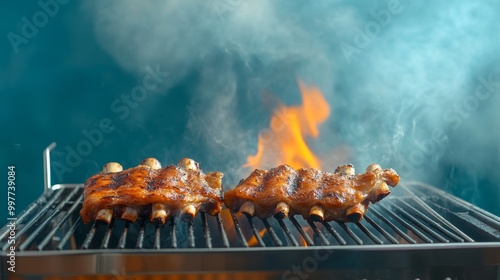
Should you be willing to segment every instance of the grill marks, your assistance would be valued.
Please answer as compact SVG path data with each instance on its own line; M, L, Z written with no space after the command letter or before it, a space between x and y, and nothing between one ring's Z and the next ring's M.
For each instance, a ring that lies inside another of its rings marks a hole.
M219 172L213 172L206 175L199 169L199 164L190 159L182 159L178 166L170 165L163 168L156 159L148 158L136 167L120 171L121 166L115 163L106 164L102 172L91 177L85 182L84 200L82 209L80 213L84 222L87 223L96 219L108 224L114 216L134 223L139 216L149 218L152 222L164 224L170 217L179 216L187 220L192 219L198 211L208 213L212 215L219 213L222 207L221 191L223 174Z
M388 185L395 186L399 181L399 177L393 169L382 169L379 165L373 164L367 167L366 173L356 175L353 165L339 166L334 173L324 172L311 168L303 168L296 170L287 165L281 165L268 171L256 169L247 179L241 181L239 185L225 194L224 200L227 207L231 209L264 219L273 215L277 218L283 219L289 215L301 215L305 218L316 221L329 221L334 220L346 222L356 222L361 220L370 203L375 203L390 193Z
M83 196L81 186L65 187L46 194L31 206L18 219L16 225L21 224L16 240L19 251L67 249L129 248L158 249L158 233L161 241L160 248L188 248L194 238L196 247L218 248L225 247L249 247L247 240L251 240L254 233L251 224L255 224L256 230L263 243L256 243L251 246L303 246L322 245L325 237L331 245L378 244L395 244L474 242L498 241L498 236L486 235L495 228L487 229L476 225L477 221L452 219L456 214L442 208L455 198L433 188L424 192L418 189L421 185L406 185L399 189L400 193L393 196L383 204L373 206L360 223L326 222L314 222L316 229L307 221L292 216L282 220L238 219L235 213L225 213L210 217L202 213L191 223L172 219L164 226L150 225L142 219L136 224L115 220L113 225L81 225L81 219L72 215L79 210ZM479 214L478 208L471 208L470 204L462 203L454 205L463 216L468 210L470 216ZM2 232L2 246L6 251L8 246L8 232ZM496 222L499 218L482 211ZM89 233L86 238L80 234L84 232ZM464 234L461 230L466 230L470 236ZM61 236L61 240L57 242L56 236ZM106 234L111 230L113 235Z
M227 192L224 198L227 208L264 219L273 216L282 219L290 215L300 215L307 219L317 221L331 221L356 222L361 220L370 203L375 203L390 193L388 185L395 186L399 181L399 177L393 169L382 170L379 165L372 164L368 166L365 173L356 175L353 165L339 166L334 173L324 172L311 168L303 168L296 170L287 165L282 165L268 171L256 169L234 189ZM176 165L172 165L162 168L156 159L148 158L136 167L125 170L118 163L110 163L105 165L101 174L95 175L88 179L85 185L85 198L81 213L83 221L87 223L95 219L109 224L113 217L118 217L130 222L135 222L139 216L148 216L151 222L163 224L171 217L178 216L186 220L192 220L198 211L215 215L222 209L221 190L222 172L213 172L206 175L199 169L199 164L190 159L183 159Z

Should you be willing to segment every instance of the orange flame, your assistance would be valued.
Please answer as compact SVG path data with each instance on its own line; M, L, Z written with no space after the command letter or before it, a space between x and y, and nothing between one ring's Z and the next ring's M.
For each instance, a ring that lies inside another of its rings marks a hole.
M249 247L252 247L257 246L258 242L256 237L254 236L256 235L252 235L252 236L248 241L248 243L247 241ZM264 235L266 230L264 227L263 229L259 231L259 235L262 239Z
M311 227L306 227L304 228L304 232L307 236L311 237L313 235L313 231ZM301 238L302 242L301 241L302 245L302 246L307 247L308 247L308 245L306 239L302 236L300 235L299 241Z
M304 137L309 136L313 138L317 138L319 134L318 125L324 122L329 116L330 112L330 108L321 91L316 86L306 86L299 79L298 84L302 96L303 104L299 106L288 106L280 105L273 114L270 121L270 128L259 134L258 141L258 148L256 154L247 158L247 162L243 167L256 168L266 168L275 166L281 164L287 164L297 169L303 167L321 168L321 163L308 146Z

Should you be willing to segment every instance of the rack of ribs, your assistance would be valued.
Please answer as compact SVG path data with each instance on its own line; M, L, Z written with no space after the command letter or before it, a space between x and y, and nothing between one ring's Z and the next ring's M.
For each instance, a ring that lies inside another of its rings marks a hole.
M395 187L401 178L393 169L383 169L377 164L372 164L368 166L364 174L356 174L353 166L349 164L337 168L334 173L325 172L312 168L303 168L296 170L285 164L269 170L256 169L249 177L243 180L234 188L225 193L224 200L225 206L235 212L241 212L252 217L267 218L274 216L281 219L291 215L301 215L306 219L317 221L331 221L356 222L361 220L370 203L376 203L391 193L388 186Z
M134 223L140 216L154 223L164 224L168 219L177 216L185 220L193 219L199 211L214 215L220 212L222 207L221 191L223 174L219 172L203 173L198 163L191 159L185 158L181 159L177 165L170 165L162 168L160 162L153 158L147 158L138 166L124 170L120 164L113 162L105 164L100 173L90 177L84 184L84 200L80 214L85 224L94 221L110 223L113 218L119 218Z

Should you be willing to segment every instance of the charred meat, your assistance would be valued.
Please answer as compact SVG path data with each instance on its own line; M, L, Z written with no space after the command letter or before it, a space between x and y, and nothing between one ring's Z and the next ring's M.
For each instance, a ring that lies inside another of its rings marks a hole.
M241 182L233 189L225 193L224 200L225 206L234 211L261 218L267 218L273 215L278 218L283 218L289 215L301 215L307 219L318 221L329 221L334 220L347 222L361 220L370 203L375 203L391 193L388 186L394 187L401 179L393 169L383 169L377 164L368 165L365 173L356 175L353 165L346 165L338 167L334 173L325 172L312 168L303 168L296 170L287 165L282 165L267 171L258 169L252 172L250 176Z
M219 172L203 173L198 163L191 159L184 158L176 165L170 165L162 168L160 163L155 158L148 158L136 167L124 170L119 163L109 163L104 166L102 172L91 177L85 182L84 197L82 209L80 213L84 222L88 223L95 220L106 223L110 222L113 217L135 222L141 216L150 219L151 222L164 223L170 218L176 216L186 220L193 219L197 212L205 212L212 215L219 213L222 207L221 191L223 174Z

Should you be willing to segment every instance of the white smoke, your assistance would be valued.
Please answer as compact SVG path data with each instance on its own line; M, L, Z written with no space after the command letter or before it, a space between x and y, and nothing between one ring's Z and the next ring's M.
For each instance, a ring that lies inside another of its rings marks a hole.
M95 19L96 35L102 46L124 69L133 72L149 64L159 63L171 74L167 88L175 85L192 73L197 73L196 90L188 93L190 100L187 138L190 143L200 143L211 166L227 168L237 173L238 166L246 161L246 155L254 153L258 130L267 127L271 110L262 106L262 92L271 92L287 103L296 103L300 100L295 83L284 84L277 81L292 80L297 76L320 87L326 95L332 109L330 121L322 126L318 146L334 149L336 145L349 145L353 163L364 166L372 162L379 162L403 170L406 177L445 185L443 181L455 182L450 170L465 170L472 161L477 172L465 179L476 182L484 170L495 171L491 164L499 164L498 158L485 162L488 152L473 154L478 146L484 151L498 150L499 134L480 125L493 125L499 118L497 110L500 98L494 94L476 104L470 103L480 82L477 77L488 79L499 59L500 40L496 28L500 4L492 1L457 1L449 2L391 0L354 3L350 1L248 1L226 0L202 1L129 1L92 2L86 6ZM467 116L454 109L455 105L465 107ZM493 81L500 81L500 77L494 76Z

